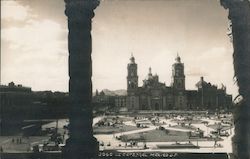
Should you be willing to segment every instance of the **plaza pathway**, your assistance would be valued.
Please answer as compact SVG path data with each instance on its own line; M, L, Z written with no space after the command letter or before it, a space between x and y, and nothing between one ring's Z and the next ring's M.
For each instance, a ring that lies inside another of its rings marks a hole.
M136 146L134 151L133 148L126 147L128 148L124 147L125 143L118 140L114 137L117 136L125 135L144 132L154 130L159 126L153 126L153 125L146 128L136 130L124 132L105 135L100 134L95 136L98 140L103 142L107 144L108 143L112 144L110 145L112 146L105 146L105 149L116 149L122 152L136 152L151 151L172 152L195 152L199 153L218 152L223 152L228 153L232 152L231 139L233 135L233 133L228 137L222 137L224 141L219 141L216 143L222 145L222 147L215 147L215 142L213 141L192 141L191 143L200 147L199 149L157 149L156 145L167 144L174 144L175 142L146 142L148 149L143 150L142 148L145 144L143 142L139 142L137 148ZM164 119L163 119L159 121L162 123L166 123L165 124L161 126L166 129L185 132L189 132L191 130L177 128L169 127L169 125L173 126L178 124L174 122L172 122L169 118L168 120ZM210 133L209 132L215 130L211 128L210 128L203 124L192 124L193 126L198 128L203 131L204 131L204 135L206 136ZM215 120L207 119L201 119L204 121L208 121L209 124L215 124L215 122L220 122ZM134 126L133 122L124 122L124 124ZM188 142L178 142L183 144ZM142 147L139 150L138 147ZM119 146L117 145L121 145L121 147Z

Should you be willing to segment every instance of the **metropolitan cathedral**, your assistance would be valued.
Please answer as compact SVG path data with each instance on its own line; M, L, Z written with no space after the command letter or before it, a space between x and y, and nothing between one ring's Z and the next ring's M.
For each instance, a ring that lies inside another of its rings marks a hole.
M184 63L182 63L179 55L175 58L175 62L172 66L172 81L170 86L166 86L165 83L160 82L158 75L153 75L150 67L147 78L143 80L143 84L140 88L138 85L138 80L137 65L133 56L133 54L127 66L127 96L117 96L115 100L116 107L121 108L125 108L129 111L142 110L216 110L221 109L225 110L230 109L232 102L232 95L226 94L226 88L223 84L221 88L204 81L203 77L200 78L200 81L196 84L197 90L186 90L185 85Z

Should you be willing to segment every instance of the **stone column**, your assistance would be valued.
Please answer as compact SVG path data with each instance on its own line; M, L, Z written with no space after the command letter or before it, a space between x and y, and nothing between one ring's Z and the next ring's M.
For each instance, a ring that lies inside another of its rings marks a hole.
M250 158L250 98L250 0L221 0L221 4L224 8L229 10L229 14L228 18L231 20L232 26L232 37L234 52L233 54L235 75L239 89L239 95L241 95L243 99L241 102L236 105L236 110L234 114L235 131L235 135L233 138L233 159L241 159Z
M92 107L91 103L92 97L92 83L91 79L92 73L92 65L91 54L92 50L91 27L92 19L94 16L94 10L99 4L99 0L65 0L66 6L65 13L68 18L68 40L69 60L68 58L69 66L69 95L70 99L69 126L69 138L66 142L66 145L63 154L64 158L76 159L79 158L90 158L98 154L99 145L97 141L93 136L92 123L93 118L92 113Z

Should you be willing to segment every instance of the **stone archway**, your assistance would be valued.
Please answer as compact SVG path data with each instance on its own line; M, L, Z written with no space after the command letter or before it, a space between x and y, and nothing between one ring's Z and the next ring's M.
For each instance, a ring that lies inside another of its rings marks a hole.
M65 0L66 6L65 13L68 18L68 31L69 29L68 38L69 64L69 95L71 107L69 114L69 137L66 142L66 146L63 152L63 156L68 159L72 158L76 159L85 158L91 158L97 155L99 150L99 144L93 135L92 124L93 120L92 111L92 83L91 79L92 75L92 61L91 57L92 49L92 42L91 31L92 19L94 16L94 10L99 4L99 0Z
M94 16L94 9L98 6L99 2L98 0L65 0L66 6L65 14L68 16L68 23L69 35L68 39L69 47L69 75L70 79L69 84L69 91L71 102L70 124L69 128L70 132L70 137L66 144L66 148L64 152L66 158L79 158L96 155L98 151L98 144L96 140L93 136L92 123L92 109L91 105L92 91L92 84L91 79L92 73L91 50L92 50L91 29L91 20ZM235 123L234 152L234 158L249 158L250 154L249 150L250 148L250 69L250 4L249 0L221 0L221 4L224 8L229 10L229 18L232 23L232 31L234 51L234 63L235 75L239 88L239 93L243 98L242 102L239 105L235 114Z
M241 159L246 158L250 158L250 98L250 0L221 0L221 5L226 9L228 9L229 13L228 17L231 21L232 36L234 52L233 54L234 64L235 77L237 81L239 88L239 95L241 95L243 99L240 103L237 104L235 114L234 112L235 134L233 138L233 152L234 158Z

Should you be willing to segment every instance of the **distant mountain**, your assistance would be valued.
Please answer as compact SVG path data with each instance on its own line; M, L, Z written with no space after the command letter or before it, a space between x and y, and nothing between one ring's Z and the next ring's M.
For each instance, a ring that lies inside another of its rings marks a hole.
M121 89L113 91L116 93L114 94L121 95L127 95L127 90Z
M105 89L102 91L106 94L104 95L112 96L116 96L116 95L120 96L127 95L127 91L123 89L115 90L111 90Z

